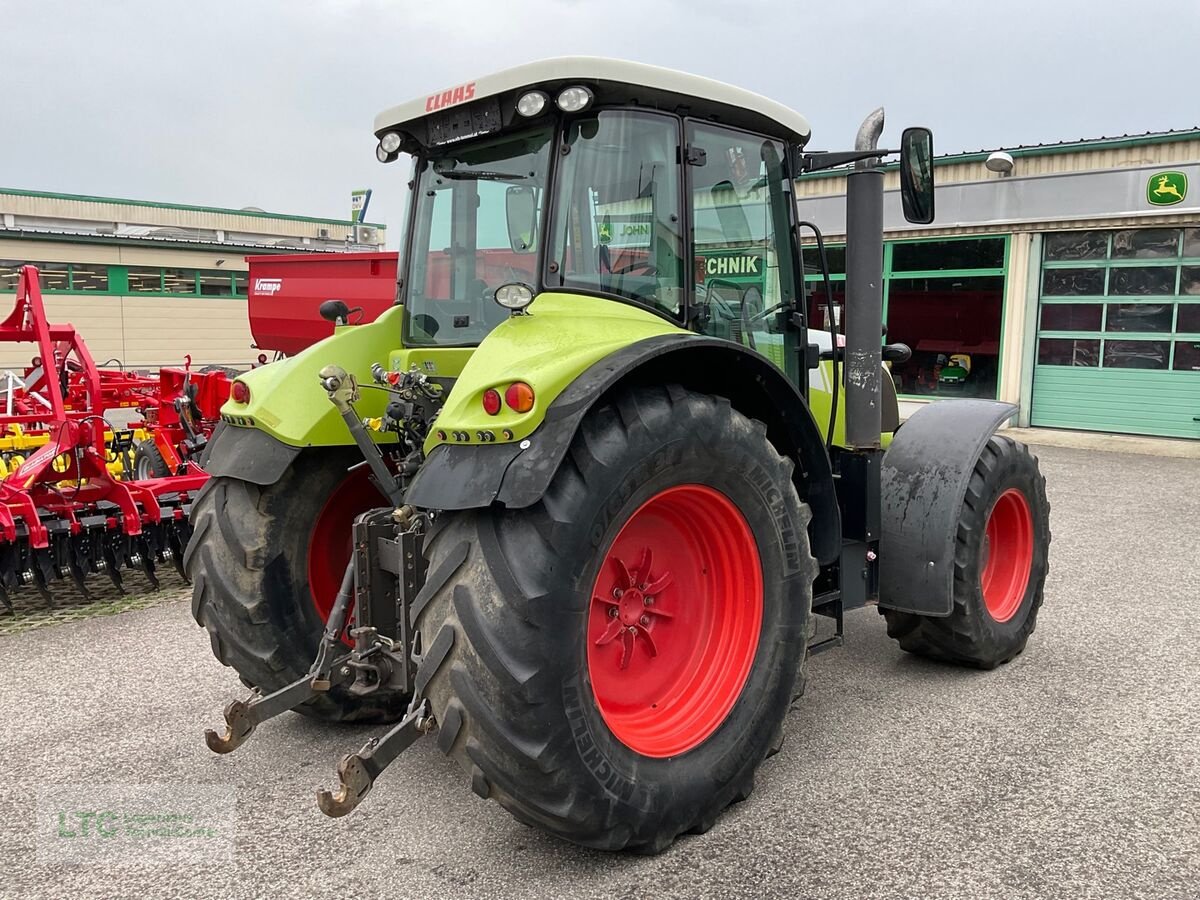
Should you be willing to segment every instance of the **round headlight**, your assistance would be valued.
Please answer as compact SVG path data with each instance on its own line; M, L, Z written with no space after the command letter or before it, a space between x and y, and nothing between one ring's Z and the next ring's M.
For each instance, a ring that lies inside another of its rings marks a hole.
M509 283L501 286L495 291L494 298L499 305L512 311L522 311L533 301L533 290L528 286L521 283Z
M382 163L386 163L390 160L391 156L381 145L378 145L376 151L377 160Z
M532 117L541 113L544 109L548 101L547 95L540 91L531 91L521 96L517 103L517 110L519 114L525 117Z
M402 138L400 134L394 131L385 133L380 140L380 145L388 154L393 153L400 149L402 142Z
M586 108L592 101L593 95L590 89L582 86L575 86L567 88L560 92L556 99L557 106L563 111L569 113L578 112Z

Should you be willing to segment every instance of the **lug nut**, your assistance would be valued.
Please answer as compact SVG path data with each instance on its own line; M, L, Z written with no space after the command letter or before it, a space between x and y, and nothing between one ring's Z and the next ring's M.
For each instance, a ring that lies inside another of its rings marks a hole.
M637 631L636 627L634 626L629 626L627 630L632 635L636 635Z
M619 599L623 596L623 590L619 588L614 588L612 593L613 593L614 598Z
M653 605L655 599L651 596L644 596L644 605L649 606Z
M640 619L640 623L644 626L648 625L650 621L649 616L643 615Z
M617 607L609 607L609 618L615 618L619 615Z

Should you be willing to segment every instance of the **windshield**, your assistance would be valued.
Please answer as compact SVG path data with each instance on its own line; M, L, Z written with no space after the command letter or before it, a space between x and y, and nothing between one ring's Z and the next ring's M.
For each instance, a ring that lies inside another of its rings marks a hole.
M511 134L467 147L442 149L417 162L414 194L416 205L412 246L412 265L404 300L409 310L407 344L415 346L476 344L509 314L492 299L496 288L511 281L536 285L539 230L546 187L552 129L543 128ZM527 217L510 229L510 217L523 211Z

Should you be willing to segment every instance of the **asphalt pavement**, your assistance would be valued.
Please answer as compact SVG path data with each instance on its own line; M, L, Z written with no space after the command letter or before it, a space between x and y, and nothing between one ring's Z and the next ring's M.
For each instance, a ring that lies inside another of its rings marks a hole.
M477 799L458 770L429 740L403 754L353 816L331 821L317 812L313 791L333 783L333 765L344 751L358 748L376 729L324 726L290 714L266 724L236 754L218 758L204 747L202 731L217 724L225 701L245 693L233 672L216 663L184 600L0 637L0 774L0 897L430 897L1031 897L1196 898L1200 886L1200 462L1049 447L1039 449L1053 507L1051 566L1042 616L1025 654L990 674L945 667L900 653L873 609L848 616L846 646L813 659L807 695L790 715L784 749L761 768L753 797L729 810L706 835L686 837L658 858L582 850L516 823L498 805ZM39 789L62 784L97 785L221 786L235 801L236 838L224 860L164 865L117 852L67 864L47 850L36 806Z

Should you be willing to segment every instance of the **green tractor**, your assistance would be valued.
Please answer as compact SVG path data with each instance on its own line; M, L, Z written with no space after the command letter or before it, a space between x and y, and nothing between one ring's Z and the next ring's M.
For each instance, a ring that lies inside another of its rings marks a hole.
M185 567L194 583L193 611L222 663L234 667L253 694L226 707L224 731L206 734L214 752L231 752L263 721L288 710L331 721L389 722L390 730L339 762L337 790L318 792L319 808L332 817L352 811L388 764L424 734L458 762L477 795L496 800L519 820L588 847L659 852L684 833L706 831L726 806L750 794L758 766L781 747L786 713L803 691L807 657L840 644L845 611L876 604L904 651L987 669L1020 654L1035 624L1048 564L1048 503L1036 460L1023 445L995 432L1016 410L998 401L954 400L928 405L901 425L887 361L907 358L909 348L881 340L883 158L899 153L904 215L916 222L933 221L932 137L926 129L906 129L899 150L881 149L882 110L865 120L852 152L809 153L809 123L786 106L718 82L630 62L573 57L516 67L388 110L375 120L380 162L411 155L410 200L394 307L367 325L336 299L321 306L335 334L294 357L239 376L206 457L211 479L196 503ZM846 296L842 335L807 328L804 254L824 272L824 301L833 309L820 231L798 220L793 185L808 172L849 164ZM832 636L815 639L816 616L832 622Z

